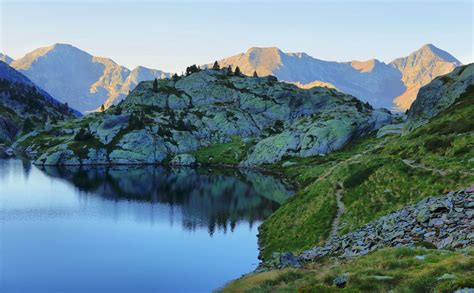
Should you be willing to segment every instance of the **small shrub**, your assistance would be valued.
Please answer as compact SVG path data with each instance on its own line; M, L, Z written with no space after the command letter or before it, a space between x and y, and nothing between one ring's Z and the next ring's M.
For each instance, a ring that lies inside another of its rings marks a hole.
M89 131L84 128L81 128L78 133L74 136L74 140L79 141L85 141L93 138L93 136Z
M427 140L424 144L425 149L430 152L438 153L443 152L448 148L451 147L451 141L447 139L443 138L432 138Z

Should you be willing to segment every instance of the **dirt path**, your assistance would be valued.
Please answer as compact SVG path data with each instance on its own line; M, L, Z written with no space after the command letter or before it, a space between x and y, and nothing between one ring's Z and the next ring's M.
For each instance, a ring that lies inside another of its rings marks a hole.
M331 231L328 240L329 240L337 236L337 233L339 229L340 221L342 216L345 211L345 209L343 201L344 187L342 182L337 182L336 187L336 191L335 195L336 197L337 211L336 215L333 220L331 226ZM367 149L360 153L352 156L335 164L325 171L316 181L320 181L325 179L338 167L344 164L348 164L350 162L355 162L364 155L378 148L383 147L383 143L380 143L371 148Z
M436 173L442 176L446 176L448 173L448 171L444 170L437 169L428 167L424 165L415 163L416 162L412 160L402 159L400 160L406 165L412 168L416 168L421 169L432 172Z
M331 227L331 231L328 239L329 241L335 237L337 236L338 231L339 227L340 219L345 210L344 204L342 200L344 189L342 182L338 182L336 188L336 195L337 213L333 220Z

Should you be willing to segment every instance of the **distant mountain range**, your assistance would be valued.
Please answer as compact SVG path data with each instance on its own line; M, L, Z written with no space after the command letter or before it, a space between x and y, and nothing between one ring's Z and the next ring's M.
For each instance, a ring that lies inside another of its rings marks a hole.
M396 59L387 64L375 59L364 61L339 62L316 59L304 53L285 53L277 48L251 48L246 52L220 60L219 65L226 66L239 67L244 74L251 75L256 71L259 76L273 75L284 81L293 83L303 88L310 88L314 86L330 87L355 96L377 107L406 110L415 99L420 87L428 83L436 77L450 72L462 63L446 52L429 44L405 57ZM37 49L14 61L6 55L0 54L0 59L24 74L40 87L44 89L61 102L66 102L72 107L82 112L98 110L103 104L106 108L121 101L140 81L169 77L169 73L140 66L132 70L118 64L109 58L96 57L71 45L63 44L56 44L52 46Z
M364 61L336 62L317 59L310 56L305 53L285 53L277 48L251 48L246 52L217 61L222 66L238 66L244 74L251 75L256 71L258 75L273 75L282 80L294 83L305 88L315 85L332 86L343 92L350 94L370 103L376 107L397 108L405 111L415 99L420 87L427 84L436 77L450 72L462 63L448 53L428 43L406 57L396 59L388 64L375 59Z
M37 49L10 63L12 67L21 72L60 101L66 102L72 107L82 112L93 111L103 106L107 107L123 99L140 81L166 77L170 75L162 71L143 67L137 67L131 71L127 68L116 63L111 59L93 56L73 46L66 44L56 44L52 46Z

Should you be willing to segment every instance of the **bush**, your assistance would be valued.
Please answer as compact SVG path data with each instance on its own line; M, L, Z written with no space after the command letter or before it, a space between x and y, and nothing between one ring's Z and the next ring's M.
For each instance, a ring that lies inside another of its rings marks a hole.
M94 137L89 131L84 128L81 128L78 133L74 136L74 140L79 141L85 141L93 138Z
M452 146L451 143L451 141L446 139L440 138L432 138L428 140L424 143L424 145L425 149L430 152L438 153L442 152L444 153L446 149Z

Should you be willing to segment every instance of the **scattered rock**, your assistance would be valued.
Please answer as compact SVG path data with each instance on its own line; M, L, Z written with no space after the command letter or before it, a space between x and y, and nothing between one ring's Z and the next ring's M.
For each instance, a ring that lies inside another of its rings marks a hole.
M283 168L289 167L294 165L297 163L290 161L285 161L282 165Z
M456 278L457 277L453 274L450 274L446 273L444 274L440 277L437 278L438 281L443 280L451 280Z
M472 230L472 222L469 217L469 212L474 212L474 191L469 189L451 192L439 197L429 197L416 204L407 206L367 224L352 232L342 236L337 236L328 240L324 246L317 246L304 252L299 256L302 262L329 255L336 255L344 257L351 257L363 255L378 248L385 247L411 246L420 245L441 249L462 248L474 245L474 234ZM415 256L416 259L422 260L425 256Z
M348 281L349 277L347 273L340 275L336 277L333 281L333 284L338 287L340 288L344 288L346 285Z
M375 276L370 276L371 279L372 277L372 279L381 281L386 280L391 280L395 278L391 276L373 275Z

